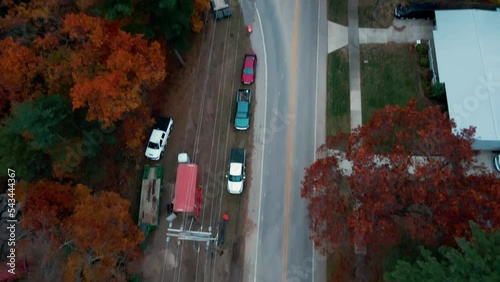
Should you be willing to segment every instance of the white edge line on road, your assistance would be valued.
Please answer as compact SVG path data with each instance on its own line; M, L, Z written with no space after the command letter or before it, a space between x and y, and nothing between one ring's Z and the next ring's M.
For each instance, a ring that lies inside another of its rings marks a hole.
M262 24L259 12L256 3L254 2L256 12L260 28L262 40L264 60L265 76L264 82L265 82L264 110L264 129L262 137L263 138L262 147L261 171L260 175L261 179L260 180L259 194L258 213L257 228L256 235L257 233L256 244L255 262L254 271L254 282L257 282L257 268L259 243L260 221L261 208L262 192L263 176L264 160L264 152L265 144L266 140L265 140L267 112L267 86L268 82L267 63L267 58L266 49Z
M319 37L320 27L320 15L321 1L324 1L322 0L318 0L318 5L317 34L317 52L316 56L317 61L316 74L316 84L315 88L316 92L315 99L315 115L314 138L314 161L316 161L316 151L317 133L317 129L318 103L317 105L318 97L318 89L319 67L319 41L320 35ZM312 252L312 282L315 282L315 252L314 243L313 241Z

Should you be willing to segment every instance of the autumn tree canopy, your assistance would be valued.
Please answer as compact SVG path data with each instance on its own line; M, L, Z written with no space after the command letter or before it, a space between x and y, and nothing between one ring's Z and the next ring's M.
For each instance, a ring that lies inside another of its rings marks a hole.
M398 260L394 269L385 273L384 278L385 281L406 281L410 282L429 281L500 281L499 255L498 251L500 248L500 232L496 231L488 233L478 228L475 224L471 223L472 235L473 240L468 240L461 238L456 238L457 248L442 246L437 253L421 247L421 256L414 261L410 261L403 259Z
M87 120L98 120L103 123L103 127L110 127L113 123L122 119L123 115L137 109L143 102L142 93L145 89L155 87L165 78L165 58L158 43L149 43L139 35L132 35L120 30L118 25L107 22L101 19L80 14L69 14L64 20L63 33L67 34L71 43L75 45L71 58L72 70L72 76L75 83L70 93L74 110L85 106L88 110Z
M347 235L353 245L375 249L384 244L398 243L402 230L412 237L430 243L453 243L455 237L469 237L468 220L473 220L487 230L498 227L500 215L500 182L483 167L476 164L473 158L477 153L471 149L474 129L456 130L454 124L436 107L419 109L413 100L405 107L387 106L382 110L375 112L366 124L356 129L348 136L340 134L331 138L318 151L319 159L307 169L301 190L302 197L308 199L310 225L315 246L326 253L340 244L339 240Z
M94 9L100 14L111 20L119 20L125 23L123 29L132 33L140 33L149 38L158 39L164 37L169 45L179 49L184 50L189 47L189 39L192 32L200 32L204 26L204 13L209 7L209 0L191 0L187 1L173 0L160 0L140 1L118 0L104 0L102 1L93 1L94 5L87 5L86 9Z
M23 216L21 221L23 228L35 233L39 233L46 230L52 230L54 236L60 235L60 228L65 220L72 215L76 205L80 203L90 196L90 189L83 185L72 186L46 180L42 180L35 183L30 184L27 193L27 197L24 203Z
M0 134L0 150L6 152L13 151L20 152L15 155L2 155L0 165L14 165L22 171L27 180L36 179L36 176L57 176L72 177L67 172L69 167L72 171L85 159L94 155L100 144L86 142L82 137L95 120L106 131L114 126L132 126L125 132L121 132L120 138L127 149L136 149L145 139L144 129L149 126L150 113L146 108L144 97L145 92L159 84L165 77L165 58L159 44L155 42L150 43L139 35L131 35L119 29L120 24L81 14L69 14L51 29L29 40L8 37L0 41L0 76L5 79L0 80L0 106L5 114L11 112L6 121L6 131ZM72 104L68 111L62 108L61 99L67 99ZM47 155L53 169L47 167ZM19 11L20 7L14 5L11 10ZM81 147L86 147L84 154L78 151ZM123 141L123 137L132 139ZM141 124L138 119L145 120ZM14 112L13 108L20 109Z
M10 109L10 103L15 102L23 101L29 98L36 97L40 92L40 84L35 81L35 77L40 73L40 62L34 51L29 48L22 45L10 38L0 41L0 109L2 114Z
M124 263L129 260L138 258L140 254L139 244L144 240L144 234L140 231L128 212L130 202L121 198L118 194L111 192L104 192L93 196L76 206L74 213L65 223L65 227L69 235L73 240L74 251L68 259L65 277L65 281L73 281L81 275L88 281L100 280L105 281L110 281L114 278L122 282L125 276L116 277L118 273L123 273Z
M38 276L47 278L43 272L50 272L51 263L58 263L54 258L65 258L64 276L66 281L75 281L75 277L84 277L83 281L124 281L124 263L139 258L140 252L139 243L143 241L144 237L128 212L130 203L115 193L107 192L93 194L89 188L80 184L72 185L43 180L26 186L26 196L21 224L32 235L26 240L39 243L38 246L24 242L24 246L34 250L25 250L25 253L33 253L39 255L30 262L32 267ZM41 255L36 249L42 245L47 251ZM69 256L61 255L63 251L67 251ZM59 275L56 279L61 280Z

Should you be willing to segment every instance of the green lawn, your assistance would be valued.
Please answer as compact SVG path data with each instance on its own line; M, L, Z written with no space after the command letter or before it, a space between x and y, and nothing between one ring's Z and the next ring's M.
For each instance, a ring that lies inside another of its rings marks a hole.
M327 17L329 21L332 21L339 24L347 26L348 22L348 0L328 0L327 7L328 5L328 12Z
M339 131L349 133L350 131L350 101L349 78L348 52L347 47L331 52L328 56L327 75L327 136L333 135Z
M362 104L363 123L366 122L374 111L383 108L387 105L394 104L404 105L411 99L419 99L420 95L418 90L419 76L418 70L419 70L414 51L410 51L407 44L389 44L379 45L360 45L360 65Z

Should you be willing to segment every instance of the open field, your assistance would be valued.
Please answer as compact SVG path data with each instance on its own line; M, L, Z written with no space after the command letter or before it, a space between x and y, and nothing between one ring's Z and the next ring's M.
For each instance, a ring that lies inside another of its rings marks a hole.
M419 68L415 53L409 50L409 45L405 44L370 44L360 46L360 62L362 107L363 123L367 121L373 112L386 106L395 104L404 105L411 99L418 99L422 96L419 91Z
M350 101L349 78L348 49L345 47L333 52L328 55L327 76L327 136L333 135L337 132L341 132L350 133Z

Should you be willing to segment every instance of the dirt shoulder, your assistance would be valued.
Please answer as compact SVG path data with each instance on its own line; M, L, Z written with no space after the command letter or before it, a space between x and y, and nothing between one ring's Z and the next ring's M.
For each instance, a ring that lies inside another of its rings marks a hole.
M172 117L175 123L175 129L170 137L164 157L161 161L165 168L163 189L161 197L160 224L149 236L144 261L141 266L142 272L142 281L241 281L242 269L242 251L243 235L241 231L245 216L246 192L239 196L230 195L226 192L225 177L229 151L233 147L251 148L251 132L236 132L232 123L235 107L235 90L240 87L240 73L244 53L251 48L240 11L234 10L231 18L215 22L210 14L205 30L196 37L193 43L194 48L183 55L186 66L170 74L163 84L151 96L150 103L156 113ZM166 245L166 236L168 225L165 219L167 204L173 200L177 155L181 152L187 152L199 168L199 177L203 192L202 215L191 224L189 217L179 217L174 220L174 226L191 226L192 230L208 231L208 226L216 233L224 212L231 216L226 229L224 244L215 249L206 250L205 245L186 241L178 245L176 238L170 238L170 242ZM168 64L177 64L172 57Z

